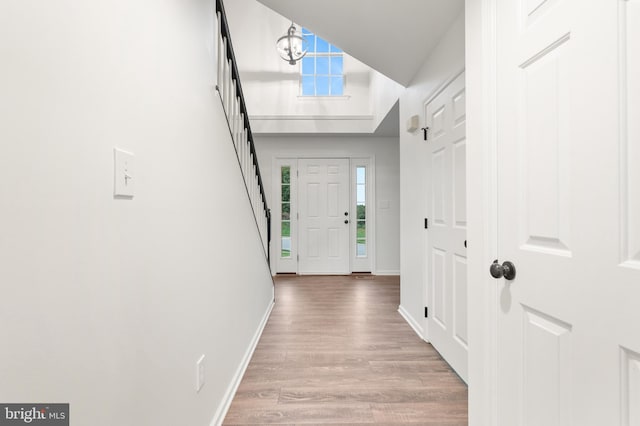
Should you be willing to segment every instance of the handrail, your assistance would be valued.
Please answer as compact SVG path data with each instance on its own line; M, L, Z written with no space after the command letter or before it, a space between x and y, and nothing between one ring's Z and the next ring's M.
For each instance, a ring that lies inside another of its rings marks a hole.
M266 253L267 260L270 261L271 221L271 213L269 209L262 179L250 123L234 51L231 41L231 37L224 7L223 0L216 0L216 12L219 18L220 37L224 44L218 48L224 48L226 59L229 63L230 79L234 83L236 101L238 102L237 116L243 118L242 123L245 133L239 137L243 141L238 142L238 135L234 134L234 125L230 121L234 120L230 111L231 107L225 111L241 169L245 178L245 183L256 221ZM253 173L257 180L257 189L260 193L260 197L263 207L263 213L266 220L266 226L261 226L256 209L255 201L252 196L251 182L243 164L243 156L250 157L253 168ZM219 84L217 88L225 106L228 94L224 95ZM249 153L243 151L246 147L239 145L244 142L244 135L249 148ZM217 78L221 81L222 75Z

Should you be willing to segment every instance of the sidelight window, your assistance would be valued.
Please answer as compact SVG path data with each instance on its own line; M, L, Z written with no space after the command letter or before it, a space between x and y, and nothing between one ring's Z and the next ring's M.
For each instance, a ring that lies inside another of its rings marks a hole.
M291 175L291 166L282 166L281 169L281 258L287 258L291 257Z
M366 198L366 167L362 166L358 166L356 169L356 220L356 257L367 257L367 229L366 206L367 201Z

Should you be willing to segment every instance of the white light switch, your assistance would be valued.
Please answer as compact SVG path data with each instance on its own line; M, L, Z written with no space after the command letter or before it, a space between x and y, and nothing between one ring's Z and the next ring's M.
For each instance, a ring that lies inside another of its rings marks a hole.
M135 183L134 178L134 173L133 162L134 154L114 147L114 162L115 166L114 189L114 195L120 197L128 197L130 198L134 196L134 187Z
M205 357L204 353L198 360L196 364L196 391L199 392L204 385L205 383L205 365L204 363Z

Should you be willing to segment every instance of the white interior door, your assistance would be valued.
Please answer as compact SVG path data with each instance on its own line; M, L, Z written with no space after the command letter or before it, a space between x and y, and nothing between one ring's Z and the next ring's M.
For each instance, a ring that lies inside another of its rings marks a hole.
M428 271L427 276L427 299L430 312L427 321L428 336L431 343L463 379L467 381L467 273L466 250L466 189L465 78L463 73L456 78L426 106L426 123L429 128L428 151L429 175L428 184L429 226L427 236Z
M298 183L299 217L298 223L299 229L299 274L350 274L349 251L350 216L349 207L350 196L349 177L349 159L299 159L298 164L299 175Z
M640 90L640 31L640 2L636 0L497 0L497 40L498 246L499 262L512 261L516 269L515 280L498 279L497 324L497 410L499 425L564 426L640 425L640 203L640 129L638 125Z

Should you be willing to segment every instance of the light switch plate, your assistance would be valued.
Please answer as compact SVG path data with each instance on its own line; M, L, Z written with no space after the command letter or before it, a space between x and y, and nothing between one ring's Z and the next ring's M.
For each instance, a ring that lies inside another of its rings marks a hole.
M135 185L134 174L134 163L133 165L134 154L114 147L114 162L115 166L114 171L114 196L118 197L131 198L134 196L134 189Z

